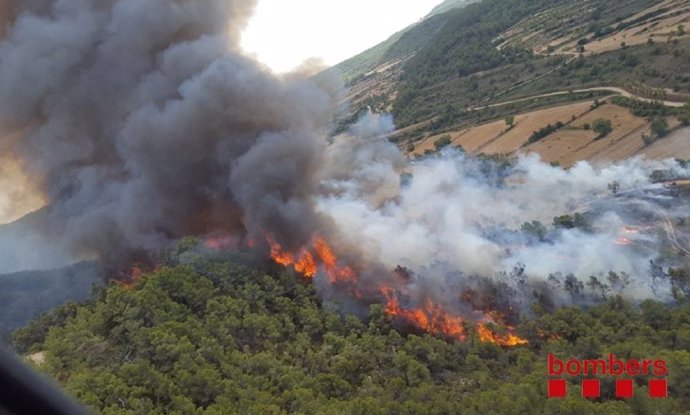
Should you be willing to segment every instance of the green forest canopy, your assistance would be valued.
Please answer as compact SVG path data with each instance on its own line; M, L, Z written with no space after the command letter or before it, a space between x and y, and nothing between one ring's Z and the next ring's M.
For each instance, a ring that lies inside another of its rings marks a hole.
M138 281L131 289L115 283L87 304L68 304L45 315L15 333L14 342L19 353L46 352L46 361L40 368L61 382L72 395L102 414L283 414L287 413L322 414L515 414L536 413L567 414L690 413L690 306L667 306L650 300L636 307L615 296L606 303L586 310L570 307L521 323L517 332L530 340L530 346L508 349L478 341L473 335L467 342L454 342L424 334L399 332L379 305L372 305L365 319L338 313L318 299L314 285L288 272L265 272L241 266L227 258L187 255L186 266L170 261L170 265ZM546 357L549 352L563 358L593 358L613 353L620 357L667 359L670 399L651 400L647 395L645 378L638 378L635 399L614 400L613 381L603 377L601 401L582 400L578 379L571 379L568 399L546 399Z

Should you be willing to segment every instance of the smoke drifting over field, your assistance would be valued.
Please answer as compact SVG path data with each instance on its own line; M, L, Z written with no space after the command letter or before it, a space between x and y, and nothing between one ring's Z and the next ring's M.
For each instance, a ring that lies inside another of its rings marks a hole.
M676 177L688 177L690 172L673 161L646 161L637 159L599 169L584 161L567 170L544 163L535 156L521 156L514 165L502 165L479 158L468 157L459 151L449 150L438 156L414 162L407 170L412 176L401 188L398 173L399 157L392 145L378 141L375 145L358 144L332 153L341 163L348 154L350 165L339 167L344 171L353 171L357 175L326 181L327 187L339 190L319 199L319 211L334 220L346 246L359 246L366 262L380 263L390 270L399 265L420 272L418 276L444 285L449 274L507 276L514 269L524 269L526 277L542 281L572 273L584 282L593 275L605 282L609 271L626 274L631 280L620 292L637 299L653 296L648 275L650 259L658 257L659 242L655 235L639 231L640 225L653 223L667 216L688 216L687 208L678 203L663 185L650 183L650 171L659 170ZM546 230L542 237L519 230L525 222L539 221L550 228L553 218L567 212L585 213L587 226ZM607 186L618 181L620 188L614 198Z
M650 168L677 168L669 162L650 166L638 160L597 170L584 162L567 171L524 157L515 166L500 168L496 164L451 152L409 165L394 145L376 138L394 127L390 116L366 115L331 147L326 139L344 93L339 79L322 76L316 80L297 73L277 77L240 51L237 42L255 2L240 0L120 0L35 0L18 3L3 16L16 16L0 46L0 148L20 162L50 203L40 231L67 246L75 257L97 257L111 270L127 267L183 237L227 233L265 253L279 245L286 252L297 252L313 244L316 236L327 239L342 262L356 269L361 285L380 284L397 266L409 285L448 297L448 287L476 275L546 281L550 273L573 273L583 278L612 271L628 273L634 280L625 291L637 298L652 295L642 276L655 252L642 253L613 244L626 220L614 211L595 217L593 233L574 229L554 231L540 241L516 231L524 221L540 220L549 223L553 217L603 196L610 181L619 180L622 192L647 185ZM639 200L640 209L659 209L649 201ZM403 171L413 174L409 184L400 185Z

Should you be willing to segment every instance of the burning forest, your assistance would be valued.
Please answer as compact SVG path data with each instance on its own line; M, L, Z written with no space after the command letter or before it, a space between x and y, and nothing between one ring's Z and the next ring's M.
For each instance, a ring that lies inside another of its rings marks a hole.
M673 161L652 162L636 160L601 168L583 162L566 171L526 155L506 164L452 150L410 163L394 144L379 138L394 128L394 120L386 114L366 114L345 133L332 137L334 121L343 111L344 88L336 74L303 72L276 75L240 50L237 42L255 3L247 0L173 1L33 1L13 3L14 11L0 46L0 122L3 157L19 165L33 187L26 190L45 202L46 218L32 230L67 250L72 259L96 259L110 278L135 265L155 266L155 255L188 236L205 239L209 248L220 250L249 249L259 259L270 259L313 281L324 300L350 298L354 308L377 301L399 324L462 341L473 332L482 340L509 347L527 343L512 328L536 298L551 306L594 301L603 291L637 299L669 296L669 286L651 286L648 269L664 242L652 234L619 231L653 225L660 217L688 215L682 208L663 204L668 197L649 181L650 171L662 169L684 178L690 173ZM565 220L539 232L524 225L546 222L567 212L581 212L588 224ZM590 280L605 281L610 272L627 277L602 289ZM613 181L620 183L619 195L611 195L606 186Z

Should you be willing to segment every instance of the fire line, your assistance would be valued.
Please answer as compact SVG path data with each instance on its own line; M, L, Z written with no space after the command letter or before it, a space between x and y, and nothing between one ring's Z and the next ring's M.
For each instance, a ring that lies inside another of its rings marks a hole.
M315 237L311 243L311 249L303 248L294 253L284 249L282 245L267 236L271 257L274 262L285 267L292 267L296 272L309 279L313 279L319 270L323 271L330 285L348 284L356 297L362 298L362 290L357 286L358 280L357 274L351 267L342 265L332 247L322 237ZM464 318L450 313L441 305L427 298L420 306L407 308L402 306L395 289L389 286L380 286L377 293L385 299L384 310L385 314L434 335L440 335L464 342L468 337L466 327L472 325ZM505 347L514 347L529 344L527 340L516 335L513 327L496 323L502 319L495 319L492 312L483 317L484 322L476 324L474 329L480 342L496 344Z

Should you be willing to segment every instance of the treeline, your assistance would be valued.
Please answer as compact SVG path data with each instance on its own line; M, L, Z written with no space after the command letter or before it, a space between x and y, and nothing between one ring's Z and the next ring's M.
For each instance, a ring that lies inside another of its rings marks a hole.
M378 304L372 304L364 318L339 313L319 301L313 284L286 272L268 274L221 258L194 255L191 251L182 254L187 264L166 267L139 280L132 288L114 284L87 304L68 304L34 321L13 336L18 353L45 352L45 362L40 368L61 382L75 397L102 414L490 414L520 414L531 413L572 414L687 413L690 401L690 306L647 301L636 307L616 296L598 306L585 309L570 306L548 314L536 298L531 317L518 326L518 333L530 341L528 347L504 348L478 341L474 334L465 342L456 342L407 329L400 331ZM611 379L603 379L602 399L588 400L580 398L579 379L570 379L568 399L546 399L546 356L551 352L562 358L593 358L613 353L625 360L629 357L667 359L670 399L652 400L647 395L645 377L636 378L636 398L616 401Z
M393 111L399 123L405 125L412 121L407 119L416 115L408 109L420 106L418 95L424 93L424 88L447 79L461 77L496 67L504 63L521 61L531 56L531 51L512 48L497 49L493 42L494 38L538 6L530 3L543 3L520 0L510 0L510 2L525 3L513 7L500 0L484 0L461 9L450 11L436 18L443 23L439 32L405 64L404 83L396 100Z
M497 36L525 17L547 9L565 1L539 0L484 0L477 3L469 5L464 8L446 13L446 21L439 33L421 50L411 59L406 64L404 81L413 86L451 78L464 76L484 70L494 68L505 62L511 62L530 57L531 51L511 48L497 49L494 41Z
M501 34L526 18L573 5L573 0L482 0L482 1L442 14L437 26L443 26L434 37L424 43L423 47L406 64L404 80L413 86L468 75L480 71L494 68L502 64L528 59L532 56L531 50L507 47L497 49ZM565 17L554 14L553 19L561 19L589 21L598 24L610 24L621 21L627 17L659 1L656 0L633 0L623 3L614 3L604 0L594 0L590 13L574 13ZM615 29L621 30L622 26Z
M538 130L533 132L528 139L528 144L534 143L546 137L562 128L565 125L559 121L554 125L550 124Z
M621 96L616 96L611 98L611 102L616 105L630 109L630 112L634 115L651 119L662 117L675 116L685 125L690 125L690 104L687 104L682 107L670 107L663 104L663 102L655 101L650 102Z

